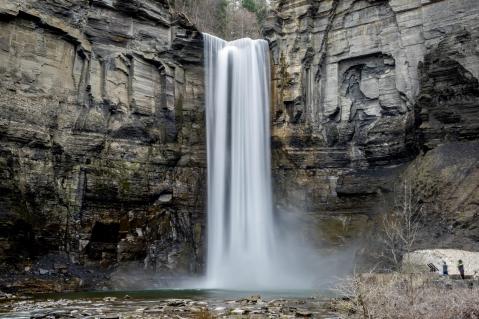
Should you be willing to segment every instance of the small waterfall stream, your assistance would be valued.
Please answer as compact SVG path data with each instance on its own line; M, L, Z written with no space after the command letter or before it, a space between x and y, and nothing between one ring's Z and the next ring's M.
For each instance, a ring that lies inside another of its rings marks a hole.
M208 163L208 249L207 272L208 287L234 289L273 288L278 280L276 272L277 264L272 207L269 109L270 105L270 81L269 50L267 42L263 40L240 39L229 43L205 33L206 104Z

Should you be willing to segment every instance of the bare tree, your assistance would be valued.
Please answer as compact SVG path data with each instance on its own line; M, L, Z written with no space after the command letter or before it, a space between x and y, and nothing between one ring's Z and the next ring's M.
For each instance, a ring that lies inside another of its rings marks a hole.
M265 0L250 0L250 2L255 4L254 11L249 10L245 7L244 2L237 0L169 0L172 8L177 11L185 15L200 31L209 33L223 38L227 40L231 40L246 37L257 38L261 37L261 25L264 21L269 5Z
M235 39L247 37L256 38L260 38L260 28L257 22L257 19L255 14L241 7L236 7L235 9L230 11L230 19L228 39Z
M360 275L355 273L350 276L343 278L338 281L334 290L338 296L342 297L336 300L334 307L338 313L354 314L358 316L357 317L366 319L370 318L368 306L365 302L364 297L366 293L364 289L365 287L364 283ZM375 287L367 287L370 289ZM366 292L371 294L371 291Z
M201 30L201 31L220 35L216 32L220 29L217 23L220 18L218 16L220 12L221 4L225 2L224 0L170 0L170 6L175 10L187 16L188 19Z
M416 241L419 230L420 231L423 214L423 205L418 195L414 190L409 181L405 180L399 185L395 186L394 197L394 206L390 214L385 214L382 220L383 232L381 242L384 247L382 256L396 269L400 269L403 259L406 254L411 252Z

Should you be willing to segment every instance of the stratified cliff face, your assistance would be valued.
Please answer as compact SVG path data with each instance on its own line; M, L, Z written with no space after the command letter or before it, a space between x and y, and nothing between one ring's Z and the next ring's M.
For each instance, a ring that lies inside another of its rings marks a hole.
M204 261L204 235L206 179L202 37L185 19L172 13L165 0L0 0L0 264L0 288L42 290L88 289L105 285L122 286L121 269L159 273L165 276L201 272ZM306 232L323 244L357 243L375 225L376 213L387 210L395 181L410 180L427 211L429 231L417 245L479 249L479 1L470 0L277 0L265 34L271 45L273 73L273 164L277 210L300 211L305 220L311 217ZM136 283L124 282L130 289Z
M469 174L477 174L477 143L469 142L479 139L479 1L473 0L274 0L274 13L270 18L265 34L271 45L273 70L273 157L277 203L280 209L299 209L313 215L325 241L345 242L345 237L357 238L377 212L386 208L383 195L391 193L398 176L419 176L416 182L423 201L428 202L428 213L449 216L431 243L447 246L467 242L469 247L479 248L477 225L478 204L479 180L467 178ZM446 190L453 185L457 190L456 206L447 204L452 195ZM445 161L455 167L433 175L434 167L444 167ZM456 222L465 213L471 222L465 226ZM456 233L457 237L442 240L441 234L448 231ZM462 158L458 149L470 149L468 159ZM468 232L453 231L457 226L476 229ZM438 188L433 194L427 185L432 183ZM407 163L414 159L416 170ZM431 171L427 178L420 174L426 171ZM460 157L453 160L452 153ZM440 145L440 150L430 151ZM430 204L437 199L437 206ZM462 190L468 194L459 196Z
M72 272L79 266L108 269L134 262L135 267L167 274L173 269L177 274L201 271L204 218L205 168L202 50L201 34L185 20L171 13L166 0L37 0L0 0L0 257L3 264L16 265L27 273L39 272L45 276ZM54 255L42 265L28 262L46 254Z

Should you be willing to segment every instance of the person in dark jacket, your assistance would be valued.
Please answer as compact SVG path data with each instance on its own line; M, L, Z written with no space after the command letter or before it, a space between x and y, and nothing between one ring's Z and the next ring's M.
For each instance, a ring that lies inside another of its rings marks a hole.
M446 262L447 261L443 261L443 265L442 267L443 271L443 275L446 276L448 276L448 266Z
M464 280L465 278L465 274L464 265L462 260L459 260L458 262L458 266L457 266L462 279Z

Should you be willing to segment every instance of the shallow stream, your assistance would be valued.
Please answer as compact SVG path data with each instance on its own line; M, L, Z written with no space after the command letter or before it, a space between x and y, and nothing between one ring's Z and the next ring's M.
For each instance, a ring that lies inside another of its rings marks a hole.
M216 290L186 290L164 289L166 290L142 291L88 292L37 295L23 300L9 300L0 305L0 318L102 318L106 319L121 318L284 318L306 317L315 318L336 318L327 307L329 297L310 291L264 292L260 294L252 292Z

